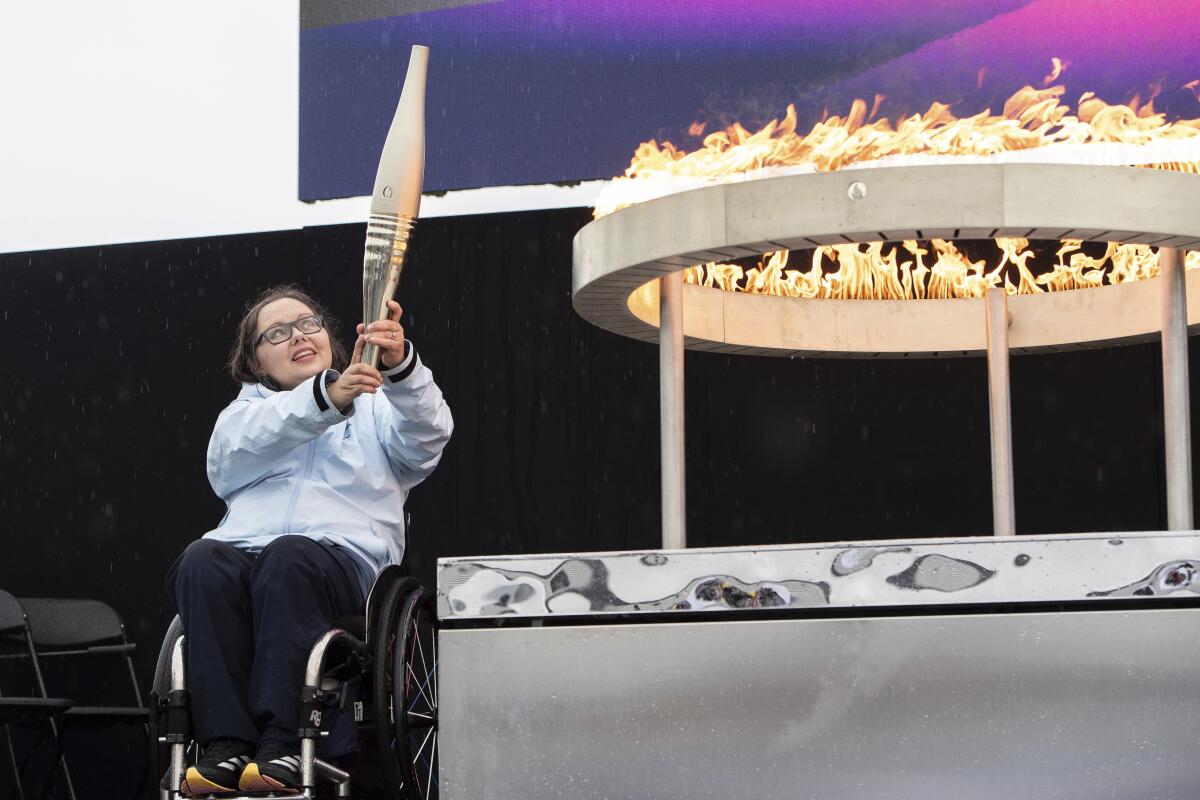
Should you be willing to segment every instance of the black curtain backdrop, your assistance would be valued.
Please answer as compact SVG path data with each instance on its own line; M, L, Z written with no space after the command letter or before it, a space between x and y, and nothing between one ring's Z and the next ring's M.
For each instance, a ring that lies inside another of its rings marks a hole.
M330 304L349 330L359 311L363 224L295 231L0 255L0 475L0 587L19 596L95 597L115 605L140 647L138 669L147 684L161 637L173 611L161 577L181 549L218 523L224 509L207 484L203 459L212 422L237 391L222 369L236 323L247 301L268 284L297 281ZM406 329L451 403L458 427L439 469L411 498L410 567L429 582L438 556L654 548L659 540L657 350L583 323L571 309L571 239L590 213L567 210L422 220L400 293ZM688 542L696 547L855 539L973 535L990 533L989 432L984 360L798 360L687 354ZM1142 345L1098 351L1018 357L1012 367L1018 529L1023 533L1162 529L1165 523L1158 345Z

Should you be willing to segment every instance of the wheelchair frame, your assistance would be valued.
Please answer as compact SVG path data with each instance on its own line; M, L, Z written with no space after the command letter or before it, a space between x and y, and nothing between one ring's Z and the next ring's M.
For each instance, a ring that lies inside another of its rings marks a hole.
M384 787L389 797L426 800L437 797L437 627L435 593L394 565L383 569L371 588L362 620L362 638L345 629L353 624L333 628L321 635L310 650L300 694L300 752L302 793L276 795L316 800L318 780L332 784L335 798L351 798L351 773L316 756L317 741L329 732L322 729L326 710L335 702L348 712L347 681L362 676L371 702L353 701L355 726L373 730ZM152 696L156 733L152 747L156 764L161 744L169 747L169 761L160 785L160 800L180 799L189 749L198 749L191 732L190 700L186 679L185 642L181 620L176 616L168 630L159 655ZM269 796L270 792L244 795L221 795L222 800ZM418 759L429 769L417 770ZM425 658L425 650L432 648L431 658Z

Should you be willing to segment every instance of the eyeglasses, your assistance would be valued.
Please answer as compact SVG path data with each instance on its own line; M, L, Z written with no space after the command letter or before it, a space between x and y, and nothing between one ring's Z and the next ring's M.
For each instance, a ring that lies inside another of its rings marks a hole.
M255 343L256 347L264 339L272 345L278 345L292 338L294 330L298 330L303 334L309 335L317 333L323 329L324 323L320 316L310 315L291 322L283 323L266 329L258 338Z

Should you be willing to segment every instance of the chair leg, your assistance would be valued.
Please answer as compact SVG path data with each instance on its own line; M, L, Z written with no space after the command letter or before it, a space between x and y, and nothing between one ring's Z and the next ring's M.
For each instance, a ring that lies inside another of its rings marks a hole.
M66 787L69 800L76 800L76 796L71 775L68 767L62 742L62 733L56 720L52 717L49 722L55 749L55 764L61 768L64 782ZM51 781L47 781L47 787L51 785Z
M32 741L26 750L17 769L18 777L24 776L26 770L41 744L45 740L47 735L45 732L40 732Z
M46 738L50 738L54 745L54 756L51 762L50 772L43 784L42 789L38 794L39 798L45 797L46 793L53 784L60 767L69 800L76 800L76 796L56 723L52 717L48 722L47 731L42 732L30 746L22 760L17 772L18 785L30 760Z
M66 761L61 739L61 734L55 721L52 717L49 722L55 749L51 772L46 781L39 796L39 800L44 800L54 783L54 778L59 766L61 766L64 781L70 800L76 800L76 796L68 767Z
M62 748L61 735L56 718L52 716L49 720L49 725L55 743L56 753L56 765L61 765L69 800L76 800L73 784ZM29 627L26 625L24 633L25 643L42 697L48 697L46 686L37 653ZM47 782L46 787L50 785L52 780Z
M51 770L44 783L38 797L41 800L46 800L47 794L53 787L60 762L61 750L57 742L57 737L55 737L55 755L51 765Z
M60 764L61 749L58 744L57 736L52 734L54 733L53 720L50 720L48 725L35 737L29 745L16 770L18 783L22 783L27 768L32 762L36 765L34 757L48 738L55 743L55 754L51 760L49 773L42 782L40 791L37 792L39 798L44 798L54 783Z
M7 723L4 727L5 737L16 788L16 795L19 800L25 800L25 795L22 781L16 757L10 726Z

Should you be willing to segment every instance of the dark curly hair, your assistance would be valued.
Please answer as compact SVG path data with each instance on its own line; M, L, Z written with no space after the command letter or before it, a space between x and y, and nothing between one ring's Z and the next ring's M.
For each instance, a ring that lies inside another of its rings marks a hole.
M293 299L305 304L322 319L330 341L333 369L344 372L349 362L349 356L343 344L338 337L340 322L323 306L296 284L285 284L268 288L249 304L237 328L236 337L229 354L228 371L233 380L238 383L263 383L270 387L272 383L266 375L262 374L255 354L258 322L261 310L271 302L285 298Z

